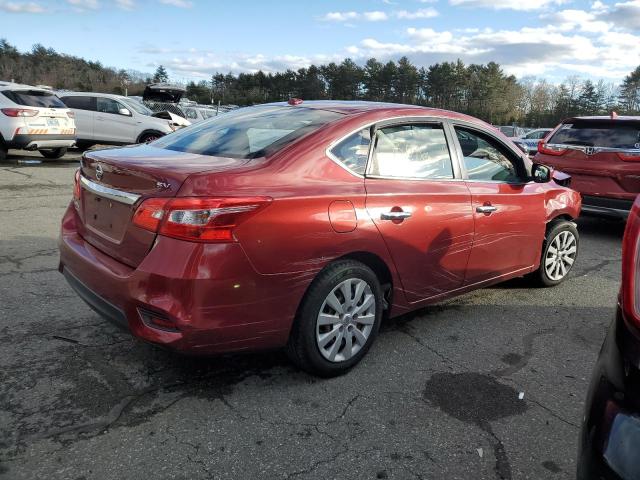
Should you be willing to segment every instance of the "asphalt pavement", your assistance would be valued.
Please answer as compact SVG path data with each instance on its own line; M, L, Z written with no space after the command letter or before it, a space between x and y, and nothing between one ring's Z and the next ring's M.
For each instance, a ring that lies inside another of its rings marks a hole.
M1 479L423 479L565 479L574 477L578 434L588 379L608 323L613 317L620 276L620 245L624 224L590 217L578 220L582 249L568 281L552 289L533 289L518 280L453 299L385 323L375 344L360 365L343 377L321 380L295 370L280 351L209 358L182 357L141 342L101 319L77 297L58 272L57 238L60 219L70 199L78 154L53 162L30 163L37 155L13 156L0 165L0 468Z

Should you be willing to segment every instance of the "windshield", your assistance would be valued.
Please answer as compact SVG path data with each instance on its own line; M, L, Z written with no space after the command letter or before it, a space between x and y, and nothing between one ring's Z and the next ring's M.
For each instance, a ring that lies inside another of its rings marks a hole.
M16 90L12 91L4 91L2 92L5 96L18 105L34 107L53 108L67 108L65 104L54 94L51 92L39 90Z
M609 120L599 121L579 121L577 120L573 123L563 124L548 142L551 144L558 144L588 146L611 148L632 149L640 149L640 122L613 121Z
M135 111L140 114L145 115L151 116L153 113L151 110L141 103L136 101L136 100L128 98L124 98L123 101L125 103Z
M179 131L154 142L154 146L176 151L205 155L238 158L255 158L271 154L304 135L315 130L328 123L341 117L339 113L309 108L275 105L264 105L244 108L219 116Z

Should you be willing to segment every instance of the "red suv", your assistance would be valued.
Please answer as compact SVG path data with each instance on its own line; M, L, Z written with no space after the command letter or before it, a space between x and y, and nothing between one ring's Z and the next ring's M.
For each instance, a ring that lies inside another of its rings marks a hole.
M535 160L554 167L571 175L571 186L582 194L583 211L597 214L626 217L640 188L640 117L625 117L613 115L609 117L578 117L565 120L540 142Z
M401 105L349 102L288 102L240 109L182 130L146 145L86 153L76 174L74 197L61 223L60 270L79 295L97 311L147 341L192 353L214 353L286 346L291 358L305 370L327 376L342 373L357 363L371 346L384 315L397 315L452 296L529 273L546 286L564 280L577 256L578 232L571 220L579 215L580 199L577 193L553 181L551 168L532 164L506 137L478 119L450 112Z

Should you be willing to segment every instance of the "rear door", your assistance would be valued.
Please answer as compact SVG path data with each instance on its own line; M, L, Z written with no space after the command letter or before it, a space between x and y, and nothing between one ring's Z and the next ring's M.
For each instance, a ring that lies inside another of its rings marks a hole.
M136 142L136 135L138 126L128 107L114 99L103 97L97 97L97 110L95 117L94 131L96 140L111 143L131 144ZM122 114L123 109L129 110L129 114Z
M416 120L399 123L393 122L377 126L365 180L367 210L384 239L399 273L408 302L416 302L446 293L462 286L473 239L473 219L470 193L452 156L452 137L441 121Z
M69 108L73 110L75 116L76 130L76 137L80 140L94 140L94 119L96 107L96 97L90 96L73 96L62 96L61 99L67 106Z
M467 270L465 284L474 284L527 269L534 265L539 258L545 230L546 219L543 187L530 181L526 166L521 156L488 132L469 125L454 123L458 151L467 185L471 193L475 228L474 240Z

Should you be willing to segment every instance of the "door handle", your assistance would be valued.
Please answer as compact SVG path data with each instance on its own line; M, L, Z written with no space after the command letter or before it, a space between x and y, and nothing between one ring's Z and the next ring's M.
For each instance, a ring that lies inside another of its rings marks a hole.
M381 213L381 217L380 215L381 220L402 220L411 217L411 212L397 211L388 211L390 212L385 212Z
M480 206L476 207L476 211L477 213L490 214L498 210L497 207L490 205L482 205L484 206Z

